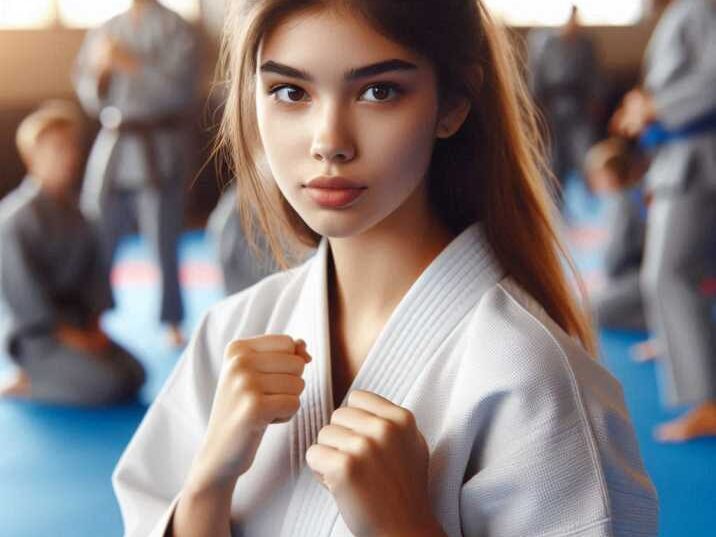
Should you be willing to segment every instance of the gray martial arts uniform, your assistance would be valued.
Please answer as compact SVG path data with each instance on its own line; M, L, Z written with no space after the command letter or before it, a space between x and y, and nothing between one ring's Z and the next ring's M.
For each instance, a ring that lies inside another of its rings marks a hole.
M594 104L601 98L602 82L598 60L593 43L587 35L579 33L572 39L566 39L556 30L536 30L531 33L528 40L529 54L529 73L530 87L534 97L544 113L551 136L551 153L552 171L563 184L570 173L581 172L584 158L596 138L596 130L592 110Z
M28 189L24 184L3 201L0 223L0 296L5 314L4 325L5 346L10 357L30 378L33 399L56 403L86 405L107 404L124 400L136 395L145 378L143 367L126 351L113 342L103 354L91 354L63 345L54 334L59 322L80 329L89 327L111 303L109 284L93 229L84 218L76 205L59 203L38 189Z
M641 279L649 323L664 348L666 380L664 399L669 404L691 404L716 399L716 329L710 314L711 303L698 289L703 277L713 272L713 255L716 238L716 130L712 128L668 142L657 149L647 175L647 188L654 196L649 209L644 263ZM645 87L653 95L659 121L668 129L680 130L716 113L716 2L705 0L675 0L665 11L650 41L645 58Z
M196 37L192 28L176 14L153 0L144 7L140 19L135 21L130 11L117 16L98 29L89 32L77 59L74 80L78 96L88 114L99 117L102 127L90 155L82 200L82 208L88 216L98 220L106 256L110 262L119 240L128 229L129 223L136 218L140 229L159 258L162 280L161 321L176 323L183 318L183 310L178 277L177 242L182 226L185 181L193 164L190 123L194 109L199 78ZM111 37L140 60L141 66L136 74L115 71L107 81L99 80L90 63L90 56L95 44L105 37Z
M224 280L224 285L227 295L236 293L256 283L276 270L268 254L268 249L263 241L258 244L267 252L265 259L257 259L250 249L241 226L236 189L230 187L222 195L208 222L207 231L216 249Z
M604 258L604 269L606 280L604 289L592 299L594 315L601 327L620 329L644 330L646 326L639 282L639 277L643 253L645 230L645 217L641 189L636 187L618 192L607 199L608 242Z

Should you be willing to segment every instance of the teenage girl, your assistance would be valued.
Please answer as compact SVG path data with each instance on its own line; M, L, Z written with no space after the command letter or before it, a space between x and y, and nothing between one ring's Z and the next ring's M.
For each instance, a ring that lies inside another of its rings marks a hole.
M314 257L227 299L210 311L120 461L113 479L129 536L394 536L654 536L657 517L655 492L644 469L619 384L594 360L593 336L562 271L562 252L552 217L555 212L543 180L543 165L532 110L507 41L480 1L472 0L258 0L230 2L226 30L230 90L221 137L240 185L243 216L251 214L281 262L291 241L317 248Z

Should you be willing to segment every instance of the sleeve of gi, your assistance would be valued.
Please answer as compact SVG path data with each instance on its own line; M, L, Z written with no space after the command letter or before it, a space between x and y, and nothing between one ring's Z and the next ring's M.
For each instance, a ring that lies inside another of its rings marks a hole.
M211 358L214 349L208 333L210 312L204 319L174 370L149 410L119 461L112 478L125 526L125 537L162 537L166 532L190 467L204 437L220 371Z

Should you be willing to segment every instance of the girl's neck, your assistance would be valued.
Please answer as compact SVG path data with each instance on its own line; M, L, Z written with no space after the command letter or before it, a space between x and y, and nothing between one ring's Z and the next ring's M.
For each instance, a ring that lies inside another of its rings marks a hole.
M329 240L331 249L331 279L328 284L333 286L333 311L341 319L344 326L371 320L386 320L408 290L424 270L455 237L428 207L426 193L420 189L400 209L366 232L354 237Z

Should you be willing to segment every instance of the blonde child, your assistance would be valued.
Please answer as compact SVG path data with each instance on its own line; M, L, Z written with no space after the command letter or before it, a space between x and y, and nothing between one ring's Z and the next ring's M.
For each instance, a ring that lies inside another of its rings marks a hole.
M144 381L144 369L129 353L107 337L100 327L99 316L112 305L108 275L102 264L94 232L80 213L77 202L83 153L82 136L82 117L72 105L64 102L54 102L43 106L23 120L17 132L17 146L29 173L25 182L3 202L0 220L0 295L7 313L6 350L18 369L17 377L3 388L0 394L5 397L20 397L52 403L80 405L110 404L134 397Z

